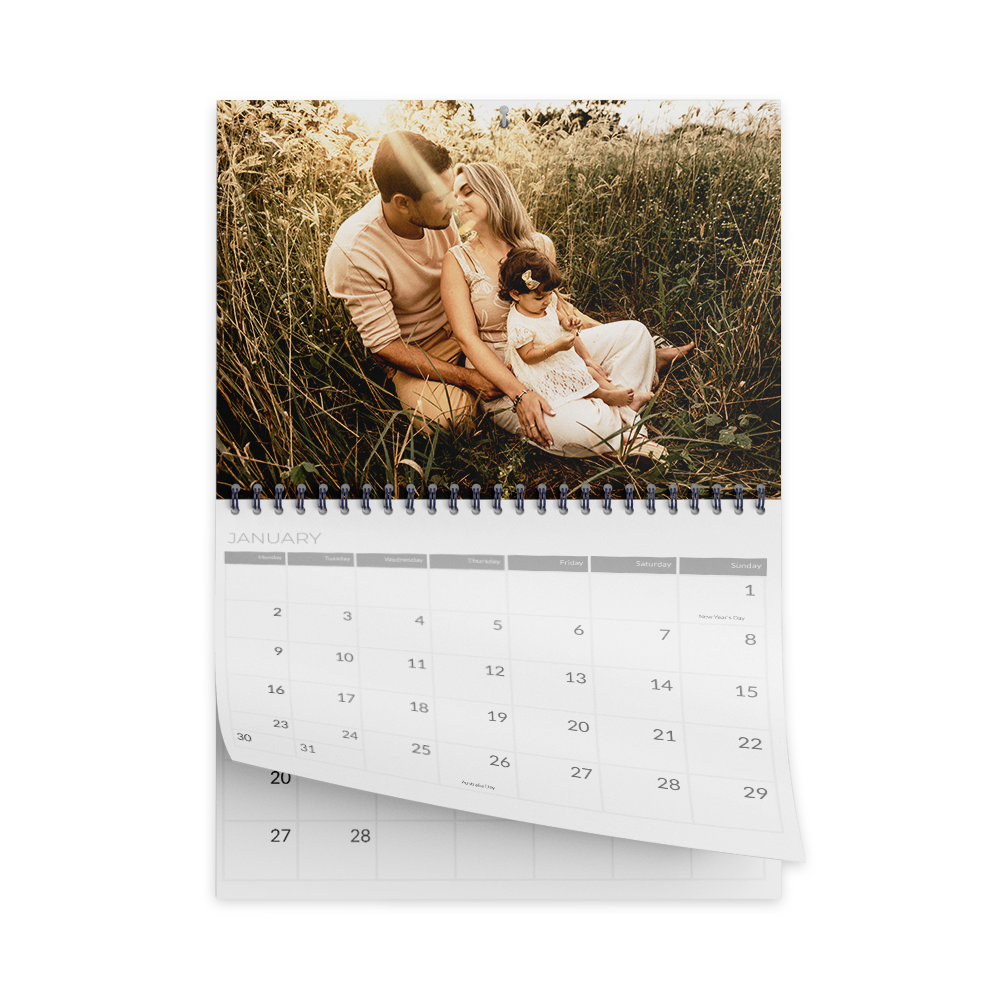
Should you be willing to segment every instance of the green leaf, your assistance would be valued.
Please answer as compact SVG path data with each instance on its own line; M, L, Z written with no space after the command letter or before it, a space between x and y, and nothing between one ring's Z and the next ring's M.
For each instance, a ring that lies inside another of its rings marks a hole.
M749 424L753 422L755 418L751 415L746 414L739 417L738 421L740 428L745 427Z
M733 429L728 427L719 432L719 440L720 444L727 445L731 444L734 442L736 435Z
M743 448L748 449L752 446L752 440L749 434L741 433L735 435L735 443Z
M723 421L723 417L719 415L715 414L710 414L706 419L706 424L709 426L715 426Z
M289 478L295 486L304 484L308 474L315 474L319 470L311 463L307 462L303 462L289 470L288 475Z

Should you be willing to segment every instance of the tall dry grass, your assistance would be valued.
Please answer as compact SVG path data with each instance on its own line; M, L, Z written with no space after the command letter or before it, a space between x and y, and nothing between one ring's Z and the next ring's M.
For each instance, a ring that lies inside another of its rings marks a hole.
M415 435L339 301L328 297L323 278L324 257L337 227L375 193L367 170L379 136L331 102L222 101L218 110L218 490L228 496L230 484L305 485L313 496L318 482L426 487L502 483L506 494L516 483L535 484L632 483L723 485L765 483L771 496L780 493L780 132L774 108L750 108L741 116L692 109L670 134L622 135L601 121L570 132L557 119L539 127L512 114L509 129L478 129L462 105L400 105L391 124L421 131L450 149L454 160L489 160L508 172L538 227L554 239L569 291L579 308L601 320L638 318L666 343L696 342L698 352L663 378L646 419L652 438L667 447L669 461L649 470L610 456L581 460L557 460L498 430L486 418L427 437Z

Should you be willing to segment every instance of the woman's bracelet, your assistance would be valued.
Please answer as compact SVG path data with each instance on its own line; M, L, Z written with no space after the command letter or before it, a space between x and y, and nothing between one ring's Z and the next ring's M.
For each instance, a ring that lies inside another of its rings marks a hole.
M529 390L525 389L520 392L513 400L513 411L516 411L518 405L521 399Z

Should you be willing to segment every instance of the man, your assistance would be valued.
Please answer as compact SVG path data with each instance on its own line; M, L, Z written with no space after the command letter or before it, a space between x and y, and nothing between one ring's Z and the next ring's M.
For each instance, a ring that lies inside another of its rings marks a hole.
M344 300L365 346L389 368L401 405L416 414L415 425L422 430L430 424L448 425L473 413L477 397L493 399L502 392L475 370L456 364L461 350L448 325L440 293L441 266L448 248L460 242L453 216L453 177L449 152L417 133L400 131L386 134L379 143L371 169L380 194L340 225L325 261L325 279L331 295Z

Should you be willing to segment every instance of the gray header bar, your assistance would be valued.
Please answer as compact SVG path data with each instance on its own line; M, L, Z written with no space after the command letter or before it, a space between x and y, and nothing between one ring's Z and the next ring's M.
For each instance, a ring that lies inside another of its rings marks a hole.
M467 555L445 554L430 554L430 568L435 569L501 570L505 569L505 559L503 555Z
M362 568L427 568L427 557L423 554L417 554L357 553L357 567Z
M354 555L350 553L289 552L288 557L288 565L336 567L354 567Z
M228 551L224 553L224 564L258 565L285 565L285 552Z
M609 573L652 574L667 574L674 575L677 571L677 559L673 557L666 558L644 557L615 557L593 556L591 560L591 571Z
M687 575L763 576L767 575L767 558L686 558L682 557L680 561L680 575Z
M587 572L588 564L586 556L571 557L567 556L532 556L510 555L508 559L508 566L509 570L564 572Z

